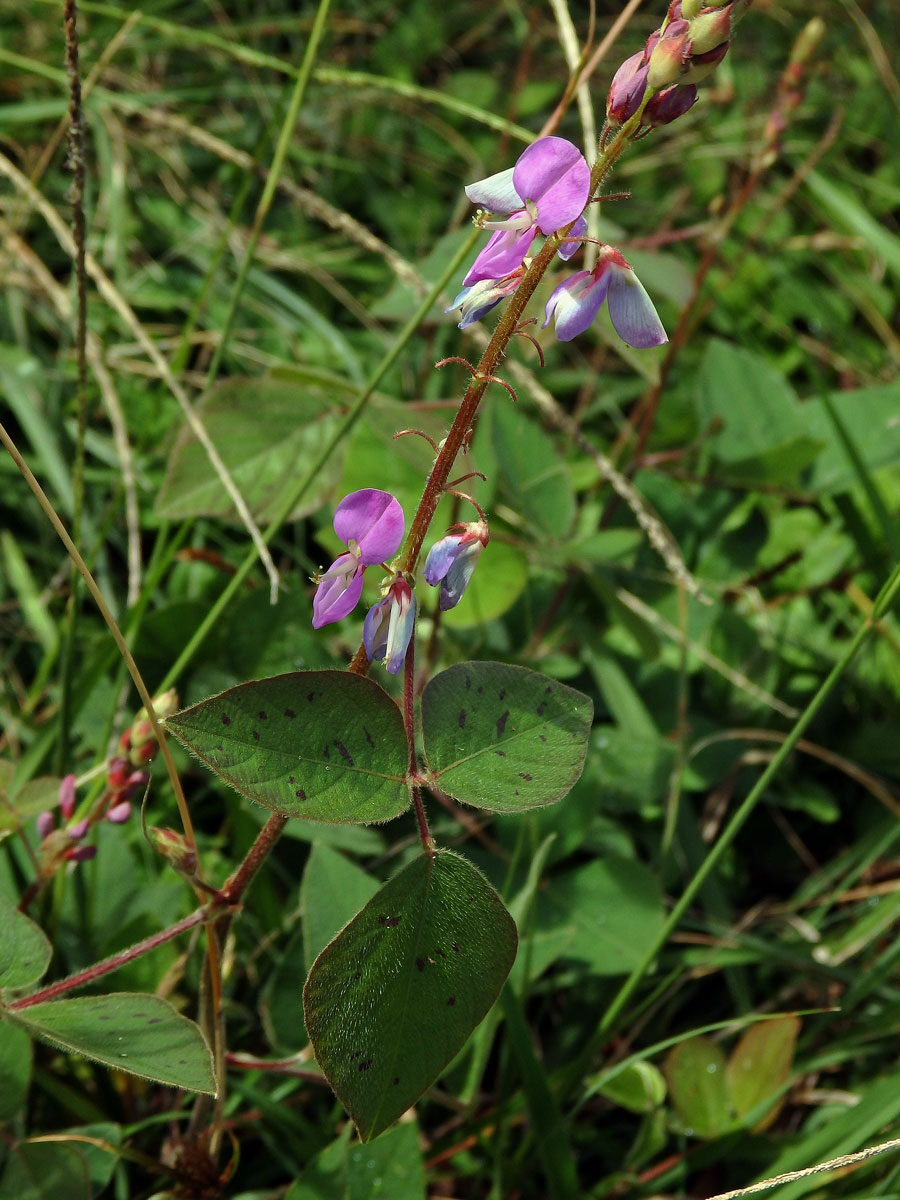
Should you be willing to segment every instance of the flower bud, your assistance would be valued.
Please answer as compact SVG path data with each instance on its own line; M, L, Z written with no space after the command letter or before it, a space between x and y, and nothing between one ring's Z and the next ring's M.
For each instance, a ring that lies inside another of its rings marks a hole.
M131 812L131 803L126 800L115 805L108 810L106 814L107 819L116 824L121 824L128 820Z
M194 878L198 863L196 848L190 845L182 835L171 829L158 827L147 827L146 832L147 838L154 850L167 860L178 873L189 879Z
M705 6L704 0L682 0L680 16L685 19L692 20L697 16Z
M65 820L69 820L74 812L76 803L75 788L75 774L69 774L62 780L59 790L59 804L62 815Z
M619 125L625 122L638 110L646 89L648 69L642 51L638 51L624 62L617 71L612 81L607 102L607 117L611 124Z
M701 81L711 74L727 54L730 42L726 41L705 53L692 56L690 60L687 76L693 83Z
M38 816L36 824L38 836L43 840L52 832L55 827L55 817L53 813L48 811L43 811Z
M654 95L648 103L642 115L642 125L654 127L661 126L672 122L689 110L697 100L697 87L693 84L672 86Z
M66 832L69 838L77 841L82 839L87 833L89 826L89 822L87 818L83 819L69 826Z
M692 43L692 61L696 61L697 55L703 55L728 41L731 35L731 17L732 7L730 4L721 9L705 11L689 23Z
M83 862L88 861L97 855L97 846L92 844L90 845L84 845L70 848L65 851L63 856L66 860L74 862Z
M691 52L691 27L688 21L674 21L664 29L662 35L650 54L648 62L647 84L653 88L663 88L678 81L684 73L687 62Z

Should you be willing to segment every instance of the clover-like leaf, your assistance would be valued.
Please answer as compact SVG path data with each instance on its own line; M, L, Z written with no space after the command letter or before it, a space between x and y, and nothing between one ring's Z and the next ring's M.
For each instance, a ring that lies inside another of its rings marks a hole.
M372 680L346 672L327 670L291 673L238 685L170 717L165 725L190 751L239 792L276 813L318 821L338 823L363 823L385 821L401 813L410 803L407 783L408 748L400 710L383 689Z
M387 883L320 954L312 968L304 990L305 1021L319 1065L355 1121L364 1142L378 1135L419 1098L457 1053L494 1002L514 960L517 942L516 926L497 895L478 870L458 855L445 851L418 857Z
M210 1050L198 1026L180 1014L167 1002L156 996L131 993L116 993L43 1002L6 1014L35 1037L65 1050L77 1052L111 1067L163 1083L198 1092L216 1093Z
M515 812L553 803L565 796L582 772L593 712L591 699L579 692L527 668L499 663L468 662L456 665L432 678L422 696L422 720L425 758L432 777L441 789L464 803L496 812Z
M37 924L0 896L0 988L11 988L16 989L28 987L41 978L46 971L52 953L50 943Z

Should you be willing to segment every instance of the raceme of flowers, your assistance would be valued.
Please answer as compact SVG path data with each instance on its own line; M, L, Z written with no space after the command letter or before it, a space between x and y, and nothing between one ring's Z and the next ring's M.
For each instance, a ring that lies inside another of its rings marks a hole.
M343 498L336 508L333 524L336 533L347 548L326 571L315 576L317 587L313 602L313 627L317 629L348 616L361 597L365 567L380 564L388 574L381 588L381 599L369 609L364 622L363 642L369 661L384 661L387 670L394 675L402 668L415 625L416 602L410 578L386 565L385 561L398 552L406 526L399 501L388 492L365 488ZM440 609L446 610L458 604L473 574L477 562L490 537L486 520L456 525L430 549L423 574L431 586L440 586Z
M580 151L565 139L552 136L538 139L521 154L514 167L465 187L467 197L481 208L476 221L483 228L494 231L465 276L463 288L447 311L460 309L460 329L474 323L516 290L527 268L527 257L536 237L568 231L557 252L565 262L577 252L587 229L584 213L590 198L590 168ZM620 337L631 346L643 348L664 343L667 338L652 301L619 251L603 246L598 264L592 272L582 271L559 284L547 304L545 326L553 319L558 337L565 341L586 330L606 298L613 324Z

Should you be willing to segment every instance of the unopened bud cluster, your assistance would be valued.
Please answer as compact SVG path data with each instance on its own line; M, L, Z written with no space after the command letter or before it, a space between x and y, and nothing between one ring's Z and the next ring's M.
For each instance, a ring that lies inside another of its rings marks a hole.
M651 94L641 114L641 126L650 127L667 124L681 116L695 103L697 96L696 84L713 71L726 55L737 20L749 6L751 0L672 0L664 24L650 35L643 49L626 60L616 73L611 85L607 105L607 118L610 125L617 126L631 118L641 107L649 90Z

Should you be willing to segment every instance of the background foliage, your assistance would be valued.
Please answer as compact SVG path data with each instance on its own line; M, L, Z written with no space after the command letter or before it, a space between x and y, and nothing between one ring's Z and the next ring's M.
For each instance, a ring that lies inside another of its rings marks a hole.
M602 205L603 235L623 248L673 331L707 249L728 225L677 354L629 352L605 326L565 347L544 336L546 369L524 340L508 356L519 405L492 389L468 461L488 476L476 495L492 516L492 539L464 603L437 626L422 621L431 666L487 657L533 668L592 695L596 714L585 775L561 804L515 817L430 808L436 838L478 864L519 924L520 952L502 1000L410 1118L364 1148L308 1059L299 995L309 965L332 936L417 849L412 817L379 827L289 825L232 928L226 956L226 1012L231 1063L226 1117L237 1155L226 1194L371 1197L704 1196L883 1141L897 1128L897 907L900 633L892 615L881 620L609 1029L596 1031L625 977L641 964L671 906L867 616L900 551L900 347L894 318L900 262L896 8L889 0L756 1L723 65L688 116L633 148L614 177L634 198ZM86 96L89 248L187 390L258 519L265 525L321 450L469 232L462 184L508 166L555 108L569 76L553 11L544 5L349 1L334 11L226 342L221 336L314 11L310 4L149 0L139 10L87 1L79 9ZM390 437L410 424L442 437L464 379L433 361L475 347L434 304L271 543L284 583L275 609L255 566L201 643L191 640L250 545L165 381L122 316L92 288L88 316L111 387L90 380L82 551L128 637L151 691L174 682L184 703L278 671L345 666L359 642L358 620L313 634L308 578L336 549L329 521L334 499L357 487L389 487L411 515L431 459L425 442ZM83 603L71 648L63 621L71 581L64 552L8 457L0 458L1 895L16 905L35 874L23 845L62 774L102 764L139 703L93 606ZM158 1173L191 1112L186 1096L28 1041L0 1026L2 1196L141 1195L175 1184ZM65 522L72 522L76 377L68 254L7 171L0 175L0 382L7 425ZM191 911L191 892L149 848L135 821L96 828L97 858L55 878L30 911L53 942L52 980L152 934ZM38 0L0 6L0 151L66 220L70 177L54 134L68 107L59 4ZM267 815L180 755L207 877L224 881ZM591 456L548 420L547 392L624 472L672 534L709 603L680 591ZM753 166L791 48L812 14L825 21L798 107L746 203L728 216ZM157 994L195 1016L200 958L186 937L120 969L116 990ZM895 1158L835 1178L799 1180L775 1195L900 1196ZM591 99L600 118L609 76L663 15L644 3L592 78ZM147 806L151 824L178 824L169 786L157 764ZM582 140L574 106L558 132ZM620 7L598 3L598 36ZM584 37L587 5L569 12Z

